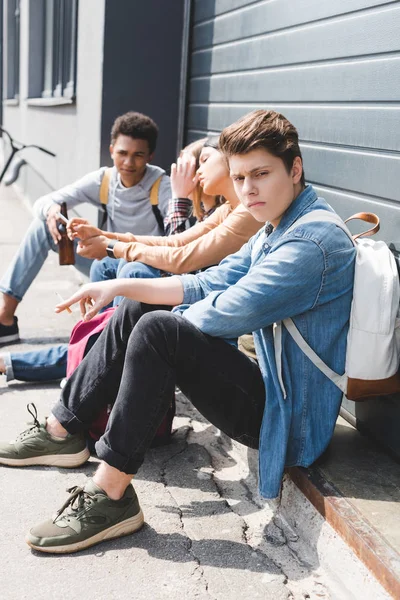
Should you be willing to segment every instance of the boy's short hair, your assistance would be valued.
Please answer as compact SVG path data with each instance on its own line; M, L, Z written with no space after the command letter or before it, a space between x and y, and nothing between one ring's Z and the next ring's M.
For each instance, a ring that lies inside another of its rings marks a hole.
M264 110L260 109L247 114L234 123L223 130L219 138L220 149L227 157L238 154L245 154L256 149L262 148L283 161L288 172L292 169L293 163L296 156L302 158L298 137L298 133L295 127L281 114L271 110ZM304 170L300 183L305 184Z
M158 127L154 121L149 117L141 113L130 111L118 117L113 124L111 131L111 144L114 144L119 135L125 135L135 139L140 139L147 140L150 153L154 152L156 146L158 134Z

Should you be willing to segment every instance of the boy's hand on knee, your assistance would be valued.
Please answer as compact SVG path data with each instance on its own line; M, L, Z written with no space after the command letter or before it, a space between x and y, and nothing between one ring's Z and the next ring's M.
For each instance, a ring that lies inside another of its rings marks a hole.
M60 205L55 203L51 205L47 213L46 222L51 236L55 244L58 244L59 240L61 240L61 235L58 229L58 218L57 216L60 211Z
M97 235L99 236L89 238L89 239L80 241L77 247L77 253L81 256L91 259L101 259L107 256L106 249L108 245L108 238L102 235Z

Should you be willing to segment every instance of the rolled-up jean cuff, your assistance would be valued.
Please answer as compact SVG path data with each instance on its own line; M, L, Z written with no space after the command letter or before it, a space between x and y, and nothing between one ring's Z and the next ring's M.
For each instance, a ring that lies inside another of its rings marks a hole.
M128 457L122 455L109 448L102 439L96 442L95 447L97 457L118 470L130 475L135 475L139 469L143 462L144 456Z
M15 379L14 370L13 372L12 358L10 353L8 352L4 352L6 353L2 354L3 359L6 369L5 373L6 379L7 383L8 382Z
M59 401L59 402L54 405L52 409L52 413L63 427L71 434L81 433L83 431L87 428L87 424L85 424L78 419L72 412Z
M12 290L1 285L0 286L0 292L5 294L13 298L18 302L20 302L22 301L22 297L13 293Z

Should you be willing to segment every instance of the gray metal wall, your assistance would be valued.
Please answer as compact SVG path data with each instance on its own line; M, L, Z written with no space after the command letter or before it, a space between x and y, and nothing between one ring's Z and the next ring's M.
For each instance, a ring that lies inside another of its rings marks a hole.
M272 0L255 2L250 0L194 0L193 5L192 52L190 68L187 139L191 140L210 132L218 131L247 112L256 108L269 107L281 112L297 126L301 138L307 180L345 217L361 209L377 212L382 218L382 238L400 241L400 197L398 180L400 169L400 3L386 0Z
M112 124L117 116L130 110L145 113L155 120L159 127L159 136L154 163L169 170L171 164L176 158L182 43L184 0L148 0L144 2L128 0L106 0L105 11L104 56L101 133L101 164L109 164L110 160L109 154L110 132Z
M306 177L344 218L360 210L376 212L381 218L380 238L400 246L400 2L387 0L194 0L186 138L189 142L210 132L216 132L254 108L267 107L280 111L297 126L302 143ZM343 406L357 419L357 424L400 456L400 397L390 397L356 404L346 401Z

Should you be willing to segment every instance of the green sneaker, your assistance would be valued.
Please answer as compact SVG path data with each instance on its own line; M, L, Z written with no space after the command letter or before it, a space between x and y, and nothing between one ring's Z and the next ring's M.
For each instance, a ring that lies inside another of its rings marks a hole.
M53 438L46 430L45 423L39 423L37 416L37 411L34 404L28 404L27 408L34 420L33 425L24 431L13 441L9 443L0 443L0 464L17 467L40 465L58 466L68 468L72 468L80 466L88 460L90 453L86 446L85 438L81 435L69 435L65 438Z
M67 490L71 495L58 512L53 520L49 520L31 529L26 539L29 546L38 551L48 553L71 553L79 551L106 540L131 534L141 528L144 522L144 518L133 486L129 485L121 499L116 501L109 498L104 491L90 479L83 488L76 486Z

